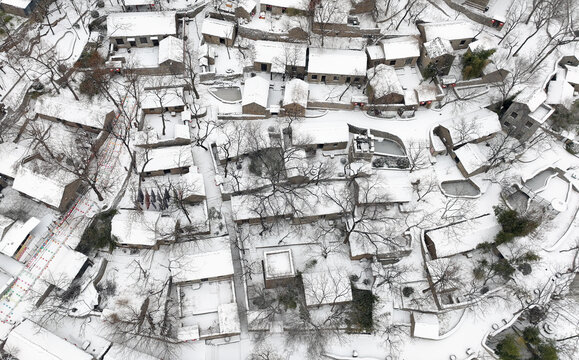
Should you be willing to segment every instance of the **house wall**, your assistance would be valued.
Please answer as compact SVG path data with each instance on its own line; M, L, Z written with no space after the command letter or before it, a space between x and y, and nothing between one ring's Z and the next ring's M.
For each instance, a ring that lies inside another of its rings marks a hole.
M369 69L374 67L380 64L385 64L386 62L386 60L382 58L383 59L370 59L369 55L368 57L367 68Z
M215 44L221 44L221 39L223 39L216 36L212 36L207 34L203 34L203 39L204 37L205 42ZM224 44L228 46L232 46L234 42L235 34L232 39L224 39L223 37Z
M266 115L268 113L267 109L262 106L255 103L251 103L242 106L242 113L245 114Z
M413 57L409 58L404 58L388 60L384 60L383 62L384 64L392 66L396 68L401 68L405 66L416 66L419 57Z
M533 135L540 126L540 124L533 119L529 117L529 110L526 105L519 103L513 102L502 117L501 120L501 125L504 131L522 141L525 141Z
M2 3L0 3L0 9L9 14L10 14L23 17L28 17L32 12L36 6L38 0L34 0L30 2L30 3L27 7L23 9L6 4Z
M146 177L157 176L162 176L168 174L185 174L189 172L189 166L184 166L186 167L181 167L162 170L153 171L149 172L144 172L143 171L142 176Z
M464 38L462 39L450 40L451 45L454 50L464 49L468 47L468 46L473 40L473 38Z
M375 98L373 89L369 84L367 93L369 102L373 104L404 104L404 95L402 94L391 93L378 98Z
M55 122L58 122L70 127L77 128L82 128L83 130L95 133L99 133L102 129L100 128L85 125L68 121L54 117L42 114L38 114L39 117L43 119ZM107 115L103 121L103 129L107 129L111 129L111 124L114 117L114 111Z
M267 4L261 3L260 4L260 12L271 12L271 14L276 15L286 14L291 16L300 15L306 15L306 12L302 10L291 8L292 7L285 8L277 6L270 6L271 10L267 10Z
M306 108L298 104L292 103L283 106L284 114L288 114L291 116L296 116L301 117L305 116L305 112Z
M159 107L147 109L143 109L143 113L146 114L160 114L165 111L166 112L180 112L184 111L184 105L179 105L181 106L176 106L164 107L165 110L163 112L163 108Z
M170 35L147 35L145 36L138 36L130 37L118 36L120 37L114 36L110 36L110 42L119 48L142 47L151 47L156 46L151 38L157 37L158 42ZM133 47L128 40L130 38L135 38L135 44ZM123 41L122 45L117 42L117 39L121 39Z
M353 0L352 2L352 6L349 13L352 15L368 13L372 12L374 9L376 4L376 0L359 0L356 4Z
M59 211L63 212L68 209L71 204L76 198L77 197L76 193L81 183L81 179L77 179L71 183L66 186L64 190L60 205L58 209Z
M317 83L324 82L327 84L344 84L349 82L352 84L363 84L365 80L365 76L343 75L316 73L309 72L306 78L307 82ZM325 79L321 78L325 76Z
M570 56L563 56L561 59L558 64L561 66L569 65L572 66L578 66L579 64L579 58L573 55L568 55Z
M237 7L235 11L235 16L238 18L242 18L248 20L250 20L252 16L250 12L249 14L243 7ZM253 14L255 14L255 6L252 11Z

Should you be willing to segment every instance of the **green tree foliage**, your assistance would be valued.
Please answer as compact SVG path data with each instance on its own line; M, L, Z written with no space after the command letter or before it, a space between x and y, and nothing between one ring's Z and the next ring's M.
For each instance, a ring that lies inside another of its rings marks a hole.
M526 343L529 344L537 346L541 341L540 334L538 328L537 328L533 326L527 326L523 331L523 337Z
M497 345L496 353L499 355L500 360L520 360L520 350L514 335L508 335L500 341Z
M535 360L558 360L558 357L557 350L552 342L548 342L550 343L543 343L538 346L538 354L537 354L532 358Z
M495 212L498 222L502 225L502 230L495 236L495 245L498 245L512 241L515 237L528 235L530 233L538 226L537 222L519 215L517 211L500 207L496 207Z
M373 329L373 307L378 298L368 290L363 290L352 288L352 295L353 297L351 310L346 321L348 327L348 331L353 332L371 332Z
M112 219L117 212L116 210L111 210L97 215L91 224L86 228L76 249L78 251L86 255L87 255L93 250L105 247L114 248L114 243L111 236L111 223Z
M473 52L468 52L464 55L463 60L463 68L462 72L464 80L467 80L480 77L484 68L489 62L489 57L496 51L493 49L489 50L476 50Z

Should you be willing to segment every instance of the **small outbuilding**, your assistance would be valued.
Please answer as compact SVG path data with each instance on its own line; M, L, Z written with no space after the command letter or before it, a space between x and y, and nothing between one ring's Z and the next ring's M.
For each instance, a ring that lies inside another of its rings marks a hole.
M242 101L242 112L245 114L264 115L268 115L268 102L270 85L268 80L258 76L257 76L246 79L243 90Z
M307 106L309 94L309 85L305 81L298 79L293 79L286 83L283 101L283 107L287 115L292 116L304 116Z
M177 31L176 20L176 12L172 11L157 11L153 12L130 12L112 13L107 16L107 30L109 37L111 43L120 48L141 47L147 47L158 46L160 41L167 36L175 36Z
M375 104L404 104L404 98L405 92L399 80L394 67L388 65L380 64L373 68L369 69L367 74L369 81L368 80L367 93L369 102Z
M223 44L227 46L232 46L234 42L236 35L236 31L234 23L222 20L211 18L205 18L203 21L201 32L206 43L210 43L217 44Z

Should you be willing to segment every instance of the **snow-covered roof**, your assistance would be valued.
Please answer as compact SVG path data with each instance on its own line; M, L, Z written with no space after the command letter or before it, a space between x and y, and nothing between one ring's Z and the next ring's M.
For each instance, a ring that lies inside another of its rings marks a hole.
M413 312L414 323L413 334L414 337L429 339L439 339L439 320L436 314Z
M178 327L177 332L177 339L181 341L185 341L198 340L200 335L199 334L199 325L195 324L194 325L184 326Z
M402 203L411 201L413 192L408 171L388 170L379 170L375 175L368 178L357 178L355 181L359 188L357 196L357 203L361 204Z
M438 94L437 88L435 84L421 84L415 88L415 91L418 102L423 103L423 102L434 101L437 99L437 92Z
M68 360L72 359L79 360L92 360L93 356L87 353L65 340L57 336L29 320L25 320L10 332L3 349L15 356L20 360Z
M4 294L7 289L13 284L14 280L18 277L20 273L24 268L24 264L16 260L11 257L4 254L0 254L0 293Z
M184 106L185 104L183 100L183 87L175 87L173 88L165 88L153 90L146 90L143 95L141 102L141 109L155 109L163 107L175 107Z
M300 10L307 10L308 8L309 3L307 1L301 0L260 0L260 4L269 5L271 5L277 7L290 8Z
M394 67L384 64L380 64L375 67L368 70L368 79L370 79L369 84L371 87L375 98L379 98L391 94L397 94L404 95L405 93L399 80Z
M252 0L239 0L238 3L238 7L242 8L248 12L249 13L256 8L256 1Z
M318 271L303 273L302 276L306 305L311 306L348 302L352 300L352 288L349 276L338 269L327 269Z
M154 190L158 195L161 191L163 196L166 189L168 191L172 193L173 189L179 191L181 199L186 199L193 196L198 197L205 197L205 186L202 174L198 172L196 167L192 167L188 173L182 174L168 174L163 176L145 177L141 183L141 188L143 192L147 191L150 193Z
M183 146L176 146L157 148L148 150L148 161L143 170L145 172L150 172L162 170L166 170L193 166L193 158L190 145L185 145ZM145 161L144 157L141 161Z
M1 214L0 215L0 240L2 240L4 235L7 233L10 228L16 221Z
M566 81L574 85L579 85L579 66L566 66L567 70L566 77Z
M478 144L467 143L462 146L454 151L456 155L459 159L466 172L470 174L479 169L487 163L487 158L480 148Z
M271 71L275 73L285 73L286 66L294 66L305 67L306 63L306 59L307 45L298 43L270 41L259 40L254 43L255 56L254 60L255 62L272 64Z
M401 37L381 40L381 43L383 47L384 57L385 60L389 60L410 58L419 57L420 55L420 50L419 41L417 37L411 36L405 36Z
M462 21L444 21L446 22L430 23L425 23L421 24L424 30L425 41L430 41L438 37L449 40L469 39L475 37L477 33L470 23Z
M46 271L42 273L42 279L51 284L66 291L74 279L79 273L81 269L86 262L88 258L87 256L70 248L66 245L61 245L55 253L52 259L48 264Z
M309 55L308 72L312 73L340 75L364 76L366 72L367 57L365 51L355 50L334 49L326 48L309 48Z
M269 88L270 86L269 81L259 76L255 76L245 80L245 84L243 89L242 102L242 106L254 103L266 108L267 106L269 94Z
M449 40L437 37L430 41L424 43L423 46L425 50L427 55L432 59L448 54L451 54L453 51L453 49L449 41Z
M102 129L105 123L105 118L110 112L114 111L114 107L110 104L105 103L93 104L73 100L61 97L39 97L36 103L34 111L38 114L60 119L70 122L97 128Z
M291 249L285 249L283 250L278 250L274 251L264 252L264 270L265 278L268 279L282 278L295 276L295 271L294 267L292 254Z
M171 274L174 283L192 282L204 279L211 279L221 277L232 276L234 272L231 252L228 248L223 250L194 254L184 254L176 258L171 259L175 265L171 267Z
M329 144L341 143L349 141L349 131L348 124L344 122L337 123L333 121L324 120L314 121L307 120L302 122L295 122L291 125L292 129L292 139L294 145L306 145Z
M561 105L567 109L570 110L572 106L573 102L574 87L565 79L565 70L560 68L557 73L557 77L556 80L551 80L548 84L547 98L546 103L552 105Z
M313 19L314 23L335 24L347 24L348 20L349 12L351 8L351 4L350 1L332 0L321 0L316 3L314 10L315 14L314 13ZM308 3L304 1L306 4Z
M160 217L160 212L154 211L120 210L113 218L111 222L111 234L119 244L131 246L153 246L157 243L156 232L157 223Z
M60 207L66 186L78 179L70 172L56 168L52 168L50 174L45 165L43 170L36 166L44 162L41 160L33 160L20 166L17 172L13 185L14 189L29 196L56 208Z
M184 54L183 52L184 47L183 40L177 38L173 36L168 36L159 42L159 56L158 63L161 64L167 61L173 61L183 63L183 58Z
M495 216L491 215L487 215L477 219L469 220L437 229L428 231L425 234L433 241L436 251L436 256L439 258L446 257L473 250L479 244L483 242L492 242L497 234L501 229L501 227L496 220Z
M40 225L40 220L34 217L30 217L26 222L17 221L16 223L12 220L13 225L10 228L1 239L0 244L0 252L9 256L13 256L26 238L39 223Z
M143 5L147 5L151 4L151 1L149 0L123 0L125 6L130 6Z
M269 197L266 203L262 202L260 196L270 194L267 190L257 195L239 195L231 197L232 213L234 220L238 221L275 216L292 216L295 218L306 218L314 216L320 216L338 214L342 213L344 210L342 206L334 200L336 196L340 196L346 192L347 185L345 181L322 182L316 185L311 184L305 187L297 188L291 193L282 195L277 193Z
M240 324L238 308L236 303L229 303L227 304L222 304L218 305L218 310L219 332L222 334L231 334L240 333Z
M104 360L159 360L158 358L151 355L146 354L132 348L117 343L113 343L113 344L107 352L103 359Z
M28 148L18 144L11 142L0 143L0 159L3 159L0 162L0 174L7 176L11 178L15 178L19 166L21 162L25 157L28 152Z
M16 8L23 9L27 8L30 3L33 1L31 0L2 0L1 2L0 0L0 4L5 4Z
M393 221L391 222L382 220L358 219L354 231L349 234L348 242L350 250L350 254L352 258L360 256L371 256L379 254L389 254L409 250L411 241L410 234L404 236L402 233L405 229L400 228L399 221ZM387 236L391 234L394 236Z
M201 31L203 35L204 34L221 38L229 39L233 39L234 35L234 29L235 25L230 22L216 19L212 18L204 18Z
M547 96L544 90L530 87L526 87L515 97L514 101L522 104L526 104L531 112L535 111L537 108L547 100Z
M550 106L545 103L541 103L535 110L530 113L529 112L529 116L540 124L543 124L551 115L555 110Z
M384 53L383 47L380 45L372 45L366 47L366 51L370 60L375 60L384 59L385 56Z
M468 48L469 50L474 52L475 51L496 49L498 46L498 40L497 38L493 36L493 37L487 35L483 35L475 39L477 40L470 43L469 42Z
M439 123L443 126L450 132L453 147L466 143L471 142L501 131L501 125L497 114L485 108L480 109L469 113L451 117Z
M291 104L296 104L300 105L305 108L307 107L308 98L309 94L309 87L308 83L302 80L295 78L286 83L283 102L284 106Z
M157 11L155 12L125 12L109 14L107 18L107 32L110 37L127 37L172 35L176 35L176 12L172 11L163 12Z

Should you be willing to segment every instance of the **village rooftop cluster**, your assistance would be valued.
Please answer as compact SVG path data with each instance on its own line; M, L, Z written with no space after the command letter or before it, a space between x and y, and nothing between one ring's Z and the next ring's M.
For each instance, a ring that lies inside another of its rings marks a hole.
M0 358L24 360L178 360L384 359L391 360L571 360L579 358L579 54L579 3L573 0L98 0L0 0Z

